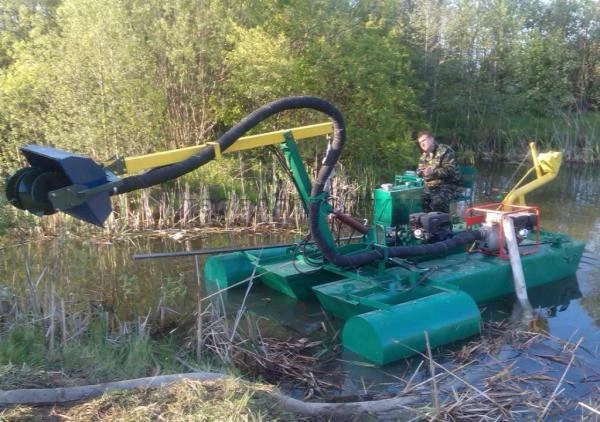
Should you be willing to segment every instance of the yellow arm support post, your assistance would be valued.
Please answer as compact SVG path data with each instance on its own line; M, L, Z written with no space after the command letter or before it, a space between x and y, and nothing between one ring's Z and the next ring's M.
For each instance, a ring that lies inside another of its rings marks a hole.
M299 127L243 137L240 138L225 151L215 151L217 157L222 153L227 153L271 145L285 142L284 133L291 132L295 140L299 140L327 134L333 132L333 124L330 122ZM215 142L207 142L206 144L144 155L124 158L124 171L129 174L133 174L148 169L160 167L178 162L196 154L204 148L214 147ZM106 167L110 167L112 163L105 163Z
M554 151L538 154L534 143L529 143L530 148L534 165L505 197L501 203L505 205L511 205L516 204L521 205L525 205L525 194L530 192L553 180L558 175L562 161L562 153ZM524 180L534 169L537 177L528 183L523 184Z

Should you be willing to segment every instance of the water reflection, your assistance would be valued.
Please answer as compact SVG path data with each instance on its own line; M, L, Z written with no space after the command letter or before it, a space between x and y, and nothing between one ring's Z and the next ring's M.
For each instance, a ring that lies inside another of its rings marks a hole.
M534 288L528 290L528 297L533 308L538 310L544 318L555 318L561 316L560 313L567 311L572 301L582 298L582 296L576 276ZM514 301L512 297L506 297L488 304L484 307L482 317L486 320L495 320L504 319L510 316L514 306Z
M238 245L257 245L274 241L274 236L253 236L243 237L234 233L216 233L183 242L177 242L167 236L160 238L142 235L115 242L101 240L79 239L68 236L33 241L6 239L0 254L0 285L9 290L19 297L28 297L31 283L41 299L48 299L50 285L54 283L56 295L65 301L74 312L85 310L92 306L100 306L123 320L128 320L149 314L153 316L160 311L159 306L175 313L184 314L195 307L196 295L196 272L193 258L173 258L141 261L132 259L135 254L157 251L166 252ZM199 262L201 268L206 257L200 257ZM48 300L41 300L42 307Z

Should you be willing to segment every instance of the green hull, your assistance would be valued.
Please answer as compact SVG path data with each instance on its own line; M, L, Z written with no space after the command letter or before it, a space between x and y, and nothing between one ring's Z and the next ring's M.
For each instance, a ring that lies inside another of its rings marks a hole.
M344 278L342 276L312 265L306 262L300 255L296 255L294 247L280 247L282 248L260 249L239 252L235 252L208 257L204 269L205 286L207 293L212 294L251 279L258 281L273 289L297 300L309 300L314 298L313 287Z
M411 262L400 260L385 265L381 263L362 267L360 271L342 269L329 265L316 266L295 253L294 248L276 248L225 254L209 258L205 267L205 283L209 292L229 287L252 277L273 289L298 300L307 300L316 297L327 312L347 321L342 334L343 346L370 361L382 365L425 350L425 331L432 347L446 344L478 334L481 320L477 306L514 292L512 269L509 260L489 255L460 251L444 256L423 258ZM523 269L528 289L550 283L575 275L584 247L583 243L558 234L541 233L539 250L532 254L533 246L521 245Z
M512 269L509 260L483 254L462 252L442 257L422 261L410 269L396 266L387 268L382 276L375 268L362 270L360 281L353 275L339 281L318 286L313 289L324 308L329 312L345 320L355 315L397 304L449 290L460 290L470 295L478 305L514 292ZM536 253L521 256L521 260L526 282L528 288L550 283L574 275L584 248L584 243L571 240L563 236L549 236ZM420 273L421 282L411 286L411 277L414 278L415 272Z

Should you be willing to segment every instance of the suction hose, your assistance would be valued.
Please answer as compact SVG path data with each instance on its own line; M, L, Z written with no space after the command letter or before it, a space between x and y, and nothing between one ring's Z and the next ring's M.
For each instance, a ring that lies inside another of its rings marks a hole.
M225 151L239 138L252 128L269 117L286 110L307 108L317 110L330 116L333 121L333 138L331 147L328 151L322 168L319 174L326 173L325 177L319 177L319 179L326 179L339 157L345 138L345 125L341 112L329 102L314 96L295 96L284 98L274 101L259 108L250 114L222 135L217 141L221 151ZM163 167L151 170L143 174L122 179L122 182L112 194L116 195L151 186L175 179L200 167L215 158L215 151L211 148L206 148L199 153L180 162Z
M449 239L429 244L390 247L384 252L383 248L376 246L371 250L354 255L344 255L338 254L336 250L328 246L319 230L318 219L318 212L319 205L312 204L309 216L311 220L311 228L315 242L319 247L325 258L329 261L341 267L358 267L369 264L386 257L391 258L405 258L418 256L443 254L463 245L467 245L478 240L483 240L486 236L485 231L477 230L473 230L461 232Z

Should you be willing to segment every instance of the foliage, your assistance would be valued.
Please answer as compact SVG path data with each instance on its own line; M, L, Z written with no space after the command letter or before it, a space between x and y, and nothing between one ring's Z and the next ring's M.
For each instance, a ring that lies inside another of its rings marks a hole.
M568 121L571 112L579 113L584 120L585 114L598 108L597 87L599 28L599 11L591 1L559 2L494 0L486 1L457 0L444 2L427 0L406 9L406 18L412 34L408 40L416 57L416 67L424 73L419 78L427 83L420 98L434 129L450 143L455 142L461 149L490 150L499 155L507 154L515 145L512 139L504 136L511 120L547 116L551 119ZM571 151L570 157L576 157L579 151Z
M9 213L10 211L8 207L6 206L7 202L3 197L0 197L0 236L5 234L7 229L10 225L9 218Z
M359 178L367 185L390 179L397 171L414 166L417 154L413 133L424 127L431 128L442 141L451 144L464 157L513 155L530 137L568 149L569 160L596 161L600 158L593 114L600 104L600 10L593 0L560 1L476 0L376 0L353 1L337 0L261 1L178 0L170 2L138 0L101 0L91 3L80 0L2 0L0 19L0 169L5 176L24 164L17 147L30 143L50 144L71 151L88 154L102 162L112 156L148 153L211 141L259 106L277 98L292 95L316 95L335 103L346 116L348 140L342 159L351 178ZM211 185L230 184L221 192L253 192L245 172L270 167L275 159L261 150L245 152L243 160L229 158L224 167L235 170L209 176ZM323 116L306 111L283 113L260 124L253 133L322 121ZM311 172L318 166L324 147L300 145ZM555 122L557 131L537 131L541 120ZM191 183L204 184L203 176L190 176Z

